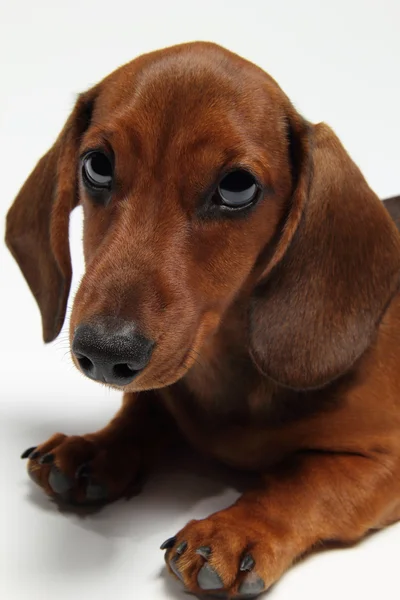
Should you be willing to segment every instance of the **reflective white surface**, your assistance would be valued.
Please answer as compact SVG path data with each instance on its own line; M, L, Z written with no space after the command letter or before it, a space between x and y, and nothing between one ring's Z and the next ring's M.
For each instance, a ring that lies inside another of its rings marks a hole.
M80 433L101 426L111 415L118 405L115 399L100 403L96 398L69 398L58 395L50 400L37 399L33 402L20 397L9 398L1 403L0 424L1 453L0 488L0 597L15 600L70 600L77 597L92 600L124 599L133 598L155 600L167 599L176 600L188 598L181 586L165 570L160 544L193 518L201 518L234 502L245 480L224 470L215 469L191 456L184 456L175 466L163 465L149 480L142 494L128 501L120 501L106 507L97 513L80 516L72 512L62 512L30 481L25 472L26 462L18 458L21 451L60 429L68 433ZM398 564L400 536L400 524L372 536L352 549L326 551L305 560L290 570L268 595L273 600L286 600L290 598L313 600L329 600L362 598L366 600L398 600L400 587Z

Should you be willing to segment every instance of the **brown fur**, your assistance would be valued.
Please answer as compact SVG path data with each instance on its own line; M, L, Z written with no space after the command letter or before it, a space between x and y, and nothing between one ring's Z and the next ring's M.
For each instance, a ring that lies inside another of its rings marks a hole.
M297 558L318 543L330 540L349 542L400 518L400 235L392 219L328 125L305 122L275 82L258 67L213 44L195 42L147 54L122 67L80 97L59 138L25 183L7 217L7 241L41 309L45 342L53 340L62 328L71 276L68 242L68 216L77 203L83 206L86 271L76 296L71 317L71 338L77 325L100 315L135 320L156 345L149 367L124 389L123 408L105 430L73 439L58 434L40 447L41 452L53 451L59 468L72 478L78 465L91 459L96 479L107 483L111 500L127 493L178 431L193 445L216 460L259 473L259 487L243 495L235 505L202 521L189 523L178 535L176 545L185 540L189 546L182 556L167 551L176 572L190 591L200 592L197 575L205 560L194 551L200 546L211 546L210 564L218 573L229 596L234 596L247 575L237 569L244 552L251 550L257 574L268 588ZM242 165L255 172L264 185L264 197L246 217L210 217L202 211L202 198L224 166ZM94 205L82 185L78 174L79 157L85 150L110 145L116 158L117 189L108 207ZM49 466L30 459L29 471L50 495ZM392 199L386 206L396 220L399 216L399 199ZM83 482L76 482L74 500L83 501Z

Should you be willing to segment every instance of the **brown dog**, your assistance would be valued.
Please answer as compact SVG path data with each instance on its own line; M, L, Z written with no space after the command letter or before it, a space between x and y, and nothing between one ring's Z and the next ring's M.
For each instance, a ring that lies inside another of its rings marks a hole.
M77 438L57 433L40 447L27 449L29 473L48 493L73 502L110 501L130 493L139 476L180 432L197 449L230 465L259 473L259 484L230 507L201 521L193 521L164 545L168 567L191 592L216 592L229 597L249 597L269 587L299 557L317 544L330 540L349 543L400 518L400 237L395 224L329 127L304 121L272 78L251 63L213 44L194 42L145 55L122 67L80 97L60 136L26 181L7 217L7 241L41 309L45 342L53 341L62 327L71 278L68 232L69 213L79 203L83 206L86 270L73 306L70 334L74 362L87 376L124 390L122 409L104 430ZM399 202L392 200L391 211L399 215Z

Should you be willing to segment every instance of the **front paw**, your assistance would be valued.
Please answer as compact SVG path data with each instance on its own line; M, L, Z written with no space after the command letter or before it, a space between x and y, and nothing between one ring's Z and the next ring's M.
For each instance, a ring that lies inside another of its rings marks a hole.
M122 496L128 496L132 494L138 479L138 468L137 455L130 446L97 434L82 436L67 436L57 432L45 443L35 447L29 448L22 454L21 458L28 458L28 473L32 480L44 489L51 496L68 503L77 504L89 504L110 502Z
M234 599L243 599L254 598L269 587L279 577L271 545L259 529L252 529L252 524L230 516L228 511L223 511L203 520L191 522L174 537L167 540L160 548L166 550L165 559L169 569L184 585L187 591L200 595L209 594L214 597Z

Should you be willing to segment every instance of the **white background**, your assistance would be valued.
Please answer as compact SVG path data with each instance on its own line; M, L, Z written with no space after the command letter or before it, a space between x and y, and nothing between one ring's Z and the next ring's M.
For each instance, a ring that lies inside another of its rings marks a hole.
M334 128L381 198L400 193L400 128L398 118L400 103L400 3L396 0L338 0L329 3L318 0L205 1L95 1L15 0L0 3L0 119L1 237L3 233L3 215L32 167L54 140L69 113L77 93L89 87L118 66L143 52L176 43L200 39L216 41L259 64L273 75L307 118L314 121L325 120ZM186 597L178 585L165 575L159 544L191 518L205 516L214 509L226 506L237 496L237 481L203 470L195 475L190 461L177 467L160 469L141 496L127 503L118 503L86 518L60 512L28 480L18 454L26 447L42 441L55 431L83 433L103 426L119 406L119 396L83 378L71 365L65 330L51 346L42 346L39 312L15 263L0 245L0 449L0 597L36 600L83 598L94 600L140 598L152 600ZM399 565L400 527L394 526L350 550L325 552L292 569L270 593L272 600L353 598L394 600L400 597ZM80 245L81 217L78 209L72 218L71 239L76 286L83 269Z

